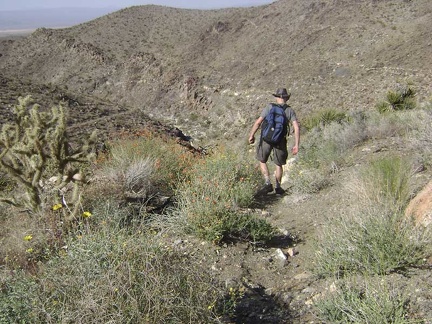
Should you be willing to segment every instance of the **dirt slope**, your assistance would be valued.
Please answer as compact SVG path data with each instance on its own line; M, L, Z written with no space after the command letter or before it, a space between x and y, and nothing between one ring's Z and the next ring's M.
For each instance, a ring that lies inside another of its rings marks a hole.
M33 94L39 102L48 106L61 99L67 102L71 125L77 133L98 128L107 136L112 132L160 125L151 118L175 125L202 144L234 138L243 143L252 123L277 87L286 86L293 92L291 103L301 119L311 112L324 108L337 108L343 110L369 110L398 82L413 81L418 91L418 102L431 97L432 73L432 24L432 2L428 0L409 1L395 0L370 1L312 0L280 0L262 7L205 11L176 9L154 6L131 7L81 25L59 30L41 29L24 38L0 41L0 105L1 123L10 119L10 107L18 95ZM250 298L245 298L240 305L238 323L306 323L316 321L311 311L313 300L329 290L332 282L317 280L311 273L314 238L329 215L341 211L342 202L349 202L349 193L341 190L354 166L337 173L332 180L333 185L316 195L302 196L290 195L282 199L271 195L261 202L259 211L273 224L288 234L289 239L278 241L270 248L241 244L218 248L191 240L183 240L184 249L202 258L218 278L229 284L241 282ZM408 279L394 274L394 281L411 288L419 317L431 319L431 271L420 269ZM297 253L283 265L278 262L276 251L279 247L286 252L295 242ZM424 184L430 176L428 171L418 179ZM359 147L356 157L360 160L367 158Z
M138 6L125 9L84 24L61 30L40 29L25 39L13 42L2 42L0 46L0 66L4 75L37 83L67 86L69 90L77 95L90 95L135 109L140 109L152 117L180 126L196 139L207 141L244 134L265 103L271 99L270 93L278 86L287 86L293 93L291 101L301 117L320 108L336 108L344 110L368 110L398 82L412 81L419 88L418 99L427 98L430 94L432 61L430 37L432 4L428 0L412 1L308 1L279 0L272 4L260 7L203 11L178 9L154 6Z

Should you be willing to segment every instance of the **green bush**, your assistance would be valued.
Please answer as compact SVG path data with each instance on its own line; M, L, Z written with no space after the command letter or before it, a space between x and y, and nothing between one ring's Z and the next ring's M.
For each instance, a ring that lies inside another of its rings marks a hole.
M394 210L398 210L403 208L409 200L411 179L412 174L411 169L411 164L407 159L393 156L389 156L372 162L364 168L361 172L362 181L365 187L363 191L366 195L368 200L372 201L374 204L378 203L393 209Z
M207 323L218 322L211 306L223 299L223 291L219 285L213 281L209 273L190 258L167 247L153 235L140 226L124 229L119 228L117 218L122 217L123 211L108 204L102 205L94 211L90 222L83 222L82 230L68 240L62 253L52 258L40 268L37 278L23 274L13 279L5 277L0 296L1 304L1 316L11 323L21 322L32 323L62 322L85 323L104 323L108 322L123 323Z
M356 196L358 206L348 215L336 215L324 228L317 247L317 273L324 276L339 276L351 273L384 274L422 263L428 243L427 231L420 228L415 227L411 220L405 218L403 210L408 200L410 192L411 169L410 164L404 159L397 157L387 157L373 162L360 171L360 179L353 179L350 183L352 194Z
M330 124L334 122L340 123L349 120L349 119L346 113L333 109L324 109L326 110L321 110L312 114L312 115L306 117L302 122L302 127L309 131L316 127L321 126L325 126Z
M408 309L408 297L399 292L395 289L391 289L388 284L380 280L366 279L366 283L355 280L346 280L339 282L335 292L316 303L320 319L327 323L411 323L406 316Z
M32 322L32 305L33 299L37 294L37 285L33 279L29 276L26 276L22 271L10 271L5 269L1 269L0 274L0 323L28 323Z
M144 168L136 168L140 166L152 167L151 185L160 189L158 190L172 192L176 187L178 183L185 179L188 170L199 158L194 155L185 148L178 144L174 139L159 137L153 134L144 132L137 138L126 138L110 143L109 155L102 163L103 172L124 174L126 169L135 174ZM135 172L132 172L134 168Z
M324 229L317 246L317 264L316 271L320 274L326 276L338 276L353 273L384 274L393 271L401 270L412 265L419 264L424 256L428 242L427 232L420 228L415 227L411 220L404 218L403 209L408 200L410 191L410 164L398 157L388 157L373 162L360 171L360 179L353 179L350 183L352 194L356 196L358 205L349 215L338 215L331 219Z
M216 153L194 166L191 170L189 180L184 182L177 190L178 210L185 218L189 228L194 234L210 241L219 242L225 239L236 237L247 238L255 241L268 240L272 235L272 228L266 221L258 219L253 216L243 212L241 208L250 206L254 201L258 184L262 182L260 172L251 165L245 162L245 158L241 154L223 151Z
M396 91L388 90L386 97L386 101L379 102L376 106L376 108L380 113L384 113L390 111L408 110L416 108L416 102L415 98L416 94L412 86L408 84L408 85L404 86L400 86Z
M429 241L423 230L417 227L410 221L405 219L403 213L390 213L374 211L355 214L350 217L343 215L330 220L324 229L317 243L315 272L321 276L344 276L355 273L366 274L387 274L393 271L402 271L411 266L421 264L426 252Z

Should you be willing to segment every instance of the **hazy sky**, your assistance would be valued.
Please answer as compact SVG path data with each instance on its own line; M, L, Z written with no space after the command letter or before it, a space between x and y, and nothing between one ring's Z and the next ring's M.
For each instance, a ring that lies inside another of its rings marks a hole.
M122 8L137 5L153 4L180 8L203 9L212 9L229 7L252 6L256 6L274 2L274 0L0 0L0 11L13 10L43 8L41 9L50 8L79 7L94 8Z

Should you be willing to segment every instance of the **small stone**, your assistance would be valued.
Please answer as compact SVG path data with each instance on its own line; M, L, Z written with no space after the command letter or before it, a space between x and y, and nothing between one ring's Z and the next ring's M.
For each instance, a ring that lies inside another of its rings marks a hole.
M289 231L285 229L281 228L279 230L281 234L282 234L287 237L288 235L289 237Z
M287 254L291 257L293 257L297 254L299 253L293 248L289 248L287 251Z
M275 250L275 256L278 261L279 261L281 266L284 266L286 264L287 258L283 251L279 248Z
M275 254L278 259L282 260L286 260L287 258L283 251L279 248L277 250L276 248Z

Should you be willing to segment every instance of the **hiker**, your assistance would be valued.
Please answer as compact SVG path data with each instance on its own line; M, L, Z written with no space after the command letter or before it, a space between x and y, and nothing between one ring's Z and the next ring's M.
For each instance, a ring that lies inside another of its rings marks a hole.
M267 164L268 158L273 150L273 161L275 165L275 179L276 177L275 190L276 194L282 195L286 192L281 188L281 183L283 172L283 167L286 163L288 155L287 142L287 135L289 127L289 122L293 125L295 137L295 142L291 151L294 156L298 153L300 140L300 131L298 122L294 110L289 106L286 103L290 97L290 95L285 88L279 88L273 96L276 97L276 103L269 104L265 107L260 116L255 122L251 130L249 137L249 143L252 144L255 142L255 134L261 125L261 135L256 152L256 157L260 164L260 168L265 180L265 186L259 191L263 193L269 193L273 191L273 186L270 179L269 170ZM280 137L274 141L263 139L263 132L271 116L283 111L285 114L281 117L284 122L284 129Z

